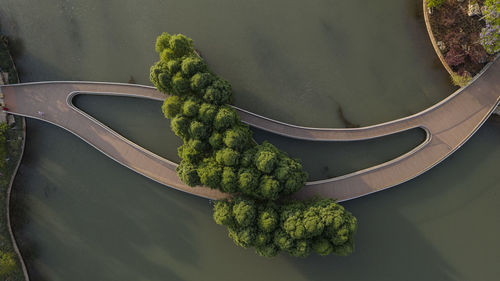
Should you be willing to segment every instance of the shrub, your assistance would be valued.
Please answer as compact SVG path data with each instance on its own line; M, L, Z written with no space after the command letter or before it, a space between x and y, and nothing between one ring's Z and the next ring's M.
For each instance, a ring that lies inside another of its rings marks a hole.
M7 280L6 276L7 277L14 271L16 267L16 263L11 253L1 252L0 250L0 277L5 277L5 280Z
M453 73L451 76L452 82L454 85L461 87L468 85L471 80L471 79L470 75L461 75L457 73Z
M438 8L445 3L446 0L427 0L427 7L430 8Z
M480 34L480 42L481 44L489 54L494 54L500 51L500 1L496 0L486 0L484 6L485 8L483 13L486 25L482 30Z

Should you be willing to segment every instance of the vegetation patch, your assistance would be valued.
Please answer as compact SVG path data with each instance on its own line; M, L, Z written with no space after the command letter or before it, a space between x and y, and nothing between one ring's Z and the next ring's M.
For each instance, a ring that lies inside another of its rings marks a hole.
M8 230L6 206L7 194L11 178L18 162L21 153L22 139L22 122L20 117L15 117L16 122L14 126L10 127L5 123L0 123L0 278L3 280L18 281L25 280L20 263L14 250L10 235ZM8 50L6 38L2 37L0 41L0 64L1 72L9 72L9 83L17 83L17 75Z
M216 202L214 209L214 218L216 222L228 227L229 235L237 245L245 247L255 247L258 254L265 256L274 256L282 249L295 256L306 256L311 248L320 250L319 243L331 250L315 251L321 254L335 253L345 255L353 250L353 235L356 229L356 219L332 200L318 199L302 203L294 201L278 200L294 193L303 187L307 178L299 159L294 159L268 142L256 143L249 127L241 122L236 111L229 105L233 97L231 85L225 80L213 73L194 49L192 40L181 34L175 35L164 33L157 38L156 49L161 59L151 67L150 78L154 85L162 92L169 95L164 102L162 110L166 118L170 118L172 131L183 140L183 145L177 149L181 160L177 170L179 178L189 186L201 185L234 195L231 200ZM310 234L294 232L286 224L293 212L296 219L296 227L303 230L314 223L322 230ZM346 223L348 231L332 230L326 234L325 230L330 224L328 217L341 216ZM283 248L275 242L277 233L291 244ZM271 225L263 226L269 218ZM314 218L305 214L316 213ZM261 215L266 217L260 221Z
M455 73L459 76L463 76L462 82L477 74L486 64L494 59L494 55L500 50L500 28L499 26L500 0L483 0L467 1L445 0L429 0L426 2L430 13L429 18L431 27L439 48L446 62ZM452 81L458 81L457 77L452 77ZM457 85L461 83L454 83Z

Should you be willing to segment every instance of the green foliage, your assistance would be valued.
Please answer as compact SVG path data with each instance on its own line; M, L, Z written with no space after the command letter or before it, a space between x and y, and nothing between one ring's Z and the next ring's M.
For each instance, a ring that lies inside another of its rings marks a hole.
M308 256L312 249L320 255L335 253L341 255L349 254L354 249L353 236L356 230L357 221L353 216L331 200L293 201L279 202L279 198L294 193L304 186L307 176L298 160L290 158L287 154L268 142L259 145L253 140L251 131L248 126L242 123L235 109L228 105L232 99L231 85L225 80L211 73L203 59L195 53L192 40L182 35L171 35L164 33L158 37L155 48L160 56L160 61L151 67L150 78L159 91L169 94L162 107L165 117L171 119L171 127L175 134L183 139L183 145L178 148L178 153L182 160L177 168L177 173L182 181L191 187L201 185L235 195L230 201L216 201L213 216L216 223L227 227L229 235L237 245L245 248L254 247L257 254L267 257L274 257L282 250L293 256L301 257Z
M238 115L234 109L228 106L221 106L215 117L214 124L214 129L219 130L226 130L226 129L231 127L238 123L240 120Z
M237 197L230 201L218 201L214 207L214 219L217 223L228 227L229 237L233 239L236 244L243 247L255 247L256 253L263 256L270 257L277 255L279 251L287 251L291 256L302 257L308 256L312 250L320 255L327 255L333 253L340 255L347 255L354 250L353 237L357 228L357 220L341 206L329 199L318 199L304 202L294 201L288 201L280 204L266 204L257 206L258 202L247 198Z
M468 75L463 76L458 74L459 73L453 73L451 76L452 83L457 86L462 87L468 85L472 78Z
M150 76L151 80L160 91L172 95L165 100L162 109L164 116L171 119L171 127L176 135L182 138L185 144L179 150L179 156L187 163L193 165L178 170L179 177L190 181L190 186L197 182L192 168L196 168L201 184L208 183L211 188L216 188L226 192L243 194L260 199L275 200L281 196L293 193L303 186L307 177L298 160L292 159L269 143L265 142L258 146L252 138L252 133L247 125L242 124L236 111L228 105L232 98L231 84L210 72L205 62L194 51L192 40L182 35L170 35L164 32L157 40L155 48L160 55L160 61L151 67ZM209 167L215 167L214 171L209 171Z
M196 56L189 56L191 57L184 58L181 65L181 70L184 77L189 78L198 73L202 73L207 71L207 67L203 60L200 58Z
M208 103L203 103L199 109L198 118L200 121L206 124L212 124L212 122L214 119L218 111L218 107Z
M215 79L213 75L209 73L195 73L191 78L191 87L192 91L198 95L204 96L206 88L211 85L214 79Z
M232 94L231 85L226 81L220 78L216 78L211 85L206 88L205 94L203 97L206 101L217 105L228 104L231 100Z
M156 41L155 48L156 52L159 53L163 52L163 50L170 48L170 44L169 42L171 38L170 34L164 32L159 36L158 36Z
M248 128L243 126L237 126L232 128L225 131L224 137L223 141L226 146L234 149L240 151L244 149L249 143L248 143L250 139L250 132Z
M223 192L230 193L236 193L238 190L238 177L237 173L234 168L230 167L224 167L222 175L221 185L221 189Z
M250 200L246 200L240 199L241 200L236 200L233 204L233 210L234 218L239 227L245 227L250 225L253 224L256 214L256 207L254 202Z
M4 277L6 281L9 275L13 273L16 268L16 263L11 253L1 252L0 253L0 277Z
M184 159L176 169L180 179L185 183L190 186L196 186L201 184L196 167L192 164L187 162Z
M484 8L483 13L485 22L485 26L482 30L480 34L480 43L489 54L495 54L500 51L500 0L486 0L484 4Z
M182 108L182 114L189 117L194 117L198 115L199 109L200 108L199 104L197 100L193 98L189 98L191 99L186 100L183 105Z
M220 187L220 184L223 170L221 165L220 165L212 158L205 158L202 163L198 168L198 173L200 180L202 184L213 189L216 189Z
M181 108L183 107L183 101L180 97L176 96L171 96L166 99L165 100L162 106L162 113L163 111L165 117L168 118L173 118L181 112Z
M228 202L224 201L216 201L214 205L214 212L213 217L216 223L220 225L231 226L234 224L233 217L232 208L232 204Z
M255 155L255 165L257 169L264 173L268 174L272 172L277 164L278 158L276 153L267 148L267 146L263 145L261 146L260 146Z
M239 157L239 153L236 151L230 148L225 148L218 151L217 150L216 157L216 161L220 164L224 165L225 166L236 166L238 163Z
M430 8L438 8L443 4L444 4L446 0L427 0L427 7Z
M178 115L172 119L171 122L171 127L173 132L178 136L182 138L186 138L189 137L189 131L190 123L191 123L189 119L181 115Z
M182 76L181 72L177 72L172 78L172 86L174 93L176 93L180 95L185 94L190 90L190 84L189 80L188 80Z
M197 121L192 121L190 125L190 130L189 128L190 136L193 138L200 139L204 139L208 137L210 132L210 127L201 122Z

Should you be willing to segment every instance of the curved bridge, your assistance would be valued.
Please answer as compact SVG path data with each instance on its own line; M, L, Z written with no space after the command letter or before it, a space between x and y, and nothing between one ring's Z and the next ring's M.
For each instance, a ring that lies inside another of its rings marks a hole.
M343 176L325 180L310 182L294 196L302 198L318 195L344 201L385 189L409 180L419 175L441 162L470 138L488 118L500 101L500 60L496 60L484 69L469 86L461 89L439 103L419 113L408 117L368 127L349 129L334 129L301 127L273 120L235 107L244 122L261 129L292 138L320 141L347 141L364 140L388 135L419 127L425 130L427 134L425 142L406 154L388 162ZM38 119L54 124L71 132L117 162L155 181L182 191L210 199L226 198L226 194L204 187L188 187L178 179L175 169L177 164L163 158L133 143L74 106L71 99L76 95L84 93L88 94L128 96L162 100L166 97L152 87L129 84L86 82L39 82L2 86L0 90L4 95L5 103L9 113Z

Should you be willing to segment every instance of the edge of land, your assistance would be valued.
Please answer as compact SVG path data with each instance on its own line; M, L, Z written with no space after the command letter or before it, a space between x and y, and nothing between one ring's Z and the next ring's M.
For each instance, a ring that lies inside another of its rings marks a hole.
M5 196L5 202L0 202L0 206L5 203L5 212L6 226L8 231L10 243L12 248L6 247L9 253L13 250L17 258L14 268L11 273L7 273L8 277L6 280L21 280L30 281L25 263L18 246L12 229L10 213L10 202L13 183L18 171L24 153L26 134L26 122L24 117L14 117L15 122L13 128L8 125L8 129L9 133L12 133L12 138L8 138L9 145L5 155L13 158L11 163L15 163L14 168L11 164L7 163L5 168L6 174L1 176L6 179L10 177L10 179L7 186L3 186L6 182L2 180L1 183L2 196ZM20 81L15 64L8 47L8 42L6 37L0 34L0 57L3 59L2 64L6 63L8 65L7 69L2 70L9 73L7 84L17 83ZM15 145L13 151L10 150L11 144ZM0 161L6 161L6 159L1 159Z

